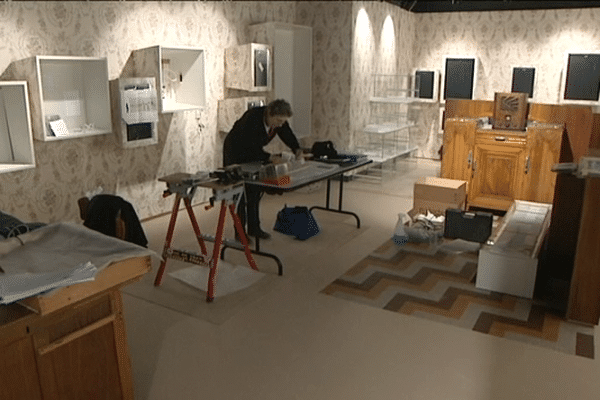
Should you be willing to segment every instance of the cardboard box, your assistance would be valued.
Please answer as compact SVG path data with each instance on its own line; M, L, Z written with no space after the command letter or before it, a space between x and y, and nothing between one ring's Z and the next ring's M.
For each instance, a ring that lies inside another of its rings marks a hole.
M440 178L434 177L422 177L417 180L414 185L413 202L413 214L421 213L424 214L429 211L437 216L445 214L446 209L451 208L464 210L466 206L466 197L467 181Z

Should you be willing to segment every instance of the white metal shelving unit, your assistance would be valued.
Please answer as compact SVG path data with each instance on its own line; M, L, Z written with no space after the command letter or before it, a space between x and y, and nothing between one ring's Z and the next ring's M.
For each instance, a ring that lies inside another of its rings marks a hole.
M370 112L368 124L362 129L362 134L357 141L356 151L366 155L373 160L372 166L357 175L381 178L368 172L383 169L383 164L393 160L398 157L410 154L418 148L413 142L411 131L416 125L416 108L412 106L418 102L418 77L411 75L373 75L373 82L374 94L370 99Z

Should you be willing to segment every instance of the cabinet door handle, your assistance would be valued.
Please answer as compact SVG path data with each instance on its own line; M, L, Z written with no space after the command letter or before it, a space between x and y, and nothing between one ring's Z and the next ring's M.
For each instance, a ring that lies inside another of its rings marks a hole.
M472 169L474 175L475 173L477 168L477 164L476 161L477 160L473 161L473 165Z
M472 149L471 152L470 150L468 154L467 161L468 167L472 167L471 166L473 159L473 154Z
M530 166L530 157L528 156L526 157L525 170L525 174L527 174L529 170Z
M506 141L506 137L504 136L496 136L495 139L497 141Z

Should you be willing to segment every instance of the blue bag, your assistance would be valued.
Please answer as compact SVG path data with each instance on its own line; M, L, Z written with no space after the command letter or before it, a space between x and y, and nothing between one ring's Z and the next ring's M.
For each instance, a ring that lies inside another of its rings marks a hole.
M320 228L312 214L307 207L303 206L289 207L286 206L278 212L277 219L275 223L274 230L287 235L294 236L300 240L305 240L320 233Z

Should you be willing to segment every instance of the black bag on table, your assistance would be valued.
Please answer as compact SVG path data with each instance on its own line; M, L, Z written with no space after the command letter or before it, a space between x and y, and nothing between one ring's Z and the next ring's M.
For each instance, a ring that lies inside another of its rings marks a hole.
M330 158L337 158L338 154L335 149L332 141L323 141L319 142L315 142L311 148L311 152L315 158L321 158L325 157Z

